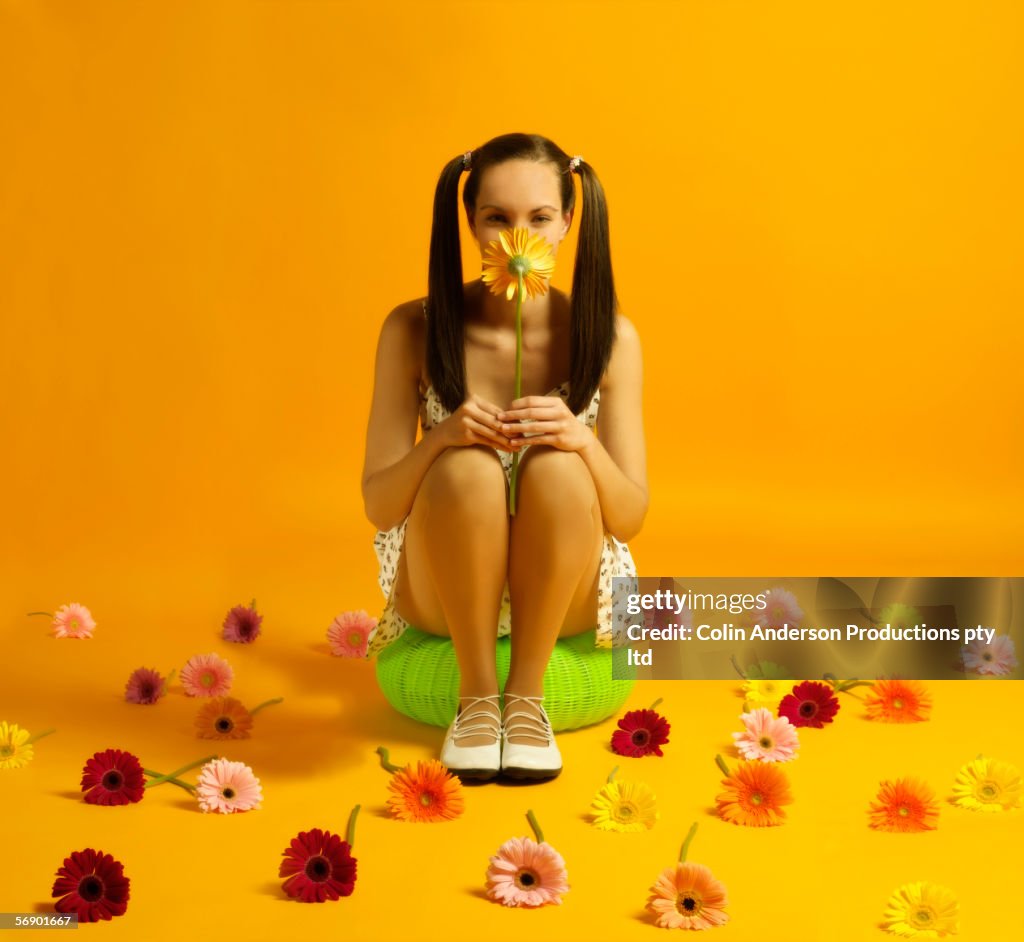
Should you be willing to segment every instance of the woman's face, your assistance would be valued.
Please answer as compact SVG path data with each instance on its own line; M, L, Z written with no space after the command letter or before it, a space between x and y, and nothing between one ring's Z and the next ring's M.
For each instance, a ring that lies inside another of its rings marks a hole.
M485 170L480 183L475 211L468 214L469 225L483 253L490 241L497 241L502 230L519 227L528 229L531 234L540 234L550 242L556 255L559 244L568 232L572 218L572 212L562 213L560 191L556 170L551 164L519 159L506 161Z

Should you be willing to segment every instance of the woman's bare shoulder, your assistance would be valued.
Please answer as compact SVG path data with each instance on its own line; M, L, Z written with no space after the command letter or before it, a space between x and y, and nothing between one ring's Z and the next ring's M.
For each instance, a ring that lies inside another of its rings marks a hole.
M378 346L379 356L388 359L397 359L403 367L403 371L422 378L422 367L425 357L426 324L422 297L412 300L403 302L394 307L385 318L381 326L380 338Z
M632 374L641 371L641 350L639 333L634 323L625 315L618 313L615 318L615 337L609 362L601 386L602 390L610 388Z

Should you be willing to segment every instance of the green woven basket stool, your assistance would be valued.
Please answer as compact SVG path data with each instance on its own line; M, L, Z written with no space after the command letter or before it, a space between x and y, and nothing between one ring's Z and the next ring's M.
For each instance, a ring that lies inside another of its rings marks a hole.
M398 711L421 722L446 728L455 716L459 691L459 671L451 639L428 634L411 626L377 655L376 672L378 683L390 704ZM617 712L624 705L635 680L612 680L612 649L595 648L595 629L585 633L558 640L544 676L544 706L554 731L570 730L602 721ZM499 686L503 690L510 668L511 639L507 636L497 638L497 667Z

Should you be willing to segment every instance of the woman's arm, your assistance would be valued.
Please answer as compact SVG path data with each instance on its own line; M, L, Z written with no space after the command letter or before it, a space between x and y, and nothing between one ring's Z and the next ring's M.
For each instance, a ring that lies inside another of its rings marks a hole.
M501 433L497 418L498 406L474 394L469 396L454 412L425 433L419 442L415 443L419 412L419 366L423 359L424 327L419 301L395 309L388 315L382 327L376 355L374 391L367 431L362 486L365 514L379 530L388 530L400 523L410 511L423 479L434 460L447 448L480 445L511 450L510 440Z
M623 543L632 539L641 529L649 504L642 405L642 359L640 341L635 325L619 314L616 327L616 342L602 388L596 437L591 437L579 453L591 472L599 498L606 530Z
M374 390L367 430L365 458L362 479L362 491L366 516L380 530L390 530L409 513L423 477L444 446L436 435L426 434L417 444L416 439L419 405L419 340L423 331L410 312L410 305L396 307L387 317L382 326L376 353Z
M648 493L642 407L642 359L638 334L630 321L620 315L616 320L617 332L615 346L602 384L597 437L571 413L562 398L531 396L514 400L509 410L498 412L499 428L515 444L543 444L578 453L590 471L598 494L606 530L623 543L635 536L641 528L648 506Z

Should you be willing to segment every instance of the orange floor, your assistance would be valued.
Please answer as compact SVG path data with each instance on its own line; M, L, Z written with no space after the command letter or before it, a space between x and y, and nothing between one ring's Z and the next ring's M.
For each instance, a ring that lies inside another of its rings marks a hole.
M1023 814L982 815L954 808L947 801L958 768L981 752L1024 766L1024 744L1016 720L1021 685L1015 681L930 683L936 702L931 721L908 727L866 721L859 699L847 693L832 727L802 732L802 756L788 766L795 798L785 826L756 830L727 824L711 813L721 777L712 757L728 747L742 705L732 681L637 684L627 707L645 707L659 697L673 730L663 758L620 759L608 747L615 720L560 736L566 771L554 782L529 786L494 784L467 788L465 816L445 825L411 825L392 820L385 812L386 778L374 750L385 744L398 764L435 755L441 732L393 713L376 687L372 663L348 661L329 655L324 632L341 605L326 609L312 588L320 573L267 569L257 603L265 615L263 635L251 647L221 641L218 626L229 606L252 595L238 589L224 561L149 572L87 559L67 584L90 587L65 598L40 598L41 579L27 577L5 595L4 660L0 672L0 717L29 729L58 728L38 743L29 766L0 772L7 856L0 908L5 912L49 912L53 874L68 852L90 846L114 854L132 881L127 914L90 931L134 939L175 939L214 932L256 940L303 938L326 932L352 939L634 939L659 937L643 909L649 885L673 861L692 821L700 824L689 859L707 864L728 887L730 922L714 934L738 940L858 940L887 938L878 928L889 894L902 883L924 879L951 887L961 901L961 940L1012 939L1024 926L1018 901ZM250 764L264 786L264 807L244 815L204 815L185 793L168 785L151 791L140 804L108 809L83 803L78 787L82 765L94 752L112 747L133 751L150 768L166 771L213 752ZM207 650L221 653L235 668L234 694L248 705L279 695L285 701L260 713L253 738L214 749L190 729L197 705L174 681L166 698L150 708L125 703L122 689L131 669L143 665L166 671ZM571 886L562 906L517 912L487 901L482 888L487 859L508 837L530 834L525 814L531 807L566 862ZM281 852L298 831L315 827L343 831L351 806L362 804L354 846L360 872L353 896L330 904L304 905L287 899L276 874ZM937 831L912 835L877 833L867 827L866 809L881 779L922 776L943 799ZM617 763L620 777L647 782L657 794L662 817L649 833L620 834L597 831L586 819L591 798ZM47 619L22 614L67 601L89 603L99 625L92 641L55 640L47 635Z

